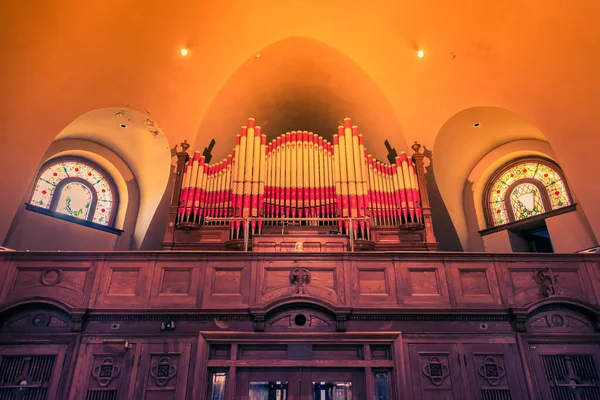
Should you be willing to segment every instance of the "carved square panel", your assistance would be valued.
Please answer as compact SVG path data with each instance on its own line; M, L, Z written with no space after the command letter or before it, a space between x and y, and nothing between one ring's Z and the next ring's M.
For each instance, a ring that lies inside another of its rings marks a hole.
M396 279L394 265L392 262L361 262L357 261L353 263L352 285L354 301L363 306L398 306Z
M180 295L189 294L191 283L192 274L192 270L190 269L179 270L175 269L171 269L167 270L163 270L163 277L160 288L159 293L167 295L171 294L176 295Z
M87 306L88 304L95 274L95 263L88 261L77 262L57 260L53 262L31 261L17 261L13 262L7 274L1 298L4 301L13 301L21 298L39 296L54 299L73 306Z
M135 296L136 292L136 288L140 273L140 269L121 269L117 270L113 270L109 281L108 292L107 290L108 295L125 296Z
M419 270L409 269L410 288L412 296L429 295L435 295L439 296L441 294L438 283L439 280L436 269L417 269Z
M158 261L155 266L154 270L150 302L150 307L181 308L195 308L198 302L197 298L199 283L201 279L202 264L197 261L186 260L182 261Z
M466 295L487 295L491 294L489 284L487 277L486 270L459 270L459 277L461 290L461 294Z
M445 271L443 263L433 261L425 263L416 263L404 262L396 264L402 279L402 290L403 300L405 304L429 306L429 305L444 306L449 306L450 302Z
M215 269L213 277L213 287L212 294L241 294L241 285L242 269Z
M454 299L457 304L501 304L500 293L497 283L496 275L493 263L485 260L481 260L483 261L466 263L458 262L447 262L446 267L449 274L453 292Z
M137 261L132 260L131 262L113 261L107 261L102 268L102 276L100 280L100 288L96 306L101 308L105 307L127 308L134 307L147 306L150 293L150 285L155 263L152 261Z
M204 286L203 307L227 308L247 305L250 288L250 262L215 262L207 263L206 270L206 277Z
M383 268L382 270L359 270L358 273L359 290L360 294L381 294L388 295L389 291L387 285L386 272Z

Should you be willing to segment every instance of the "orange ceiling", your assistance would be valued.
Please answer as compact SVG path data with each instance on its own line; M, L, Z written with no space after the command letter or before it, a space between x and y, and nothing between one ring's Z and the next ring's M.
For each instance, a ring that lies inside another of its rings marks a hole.
M416 139L431 148L443 124L459 111L476 106L496 106L513 112L533 124L550 142L573 183L583 183L581 160L590 159L590 167L600 168L600 161L592 160L600 142L597 134L591 134L599 125L597 96L600 92L600 54L596 47L600 32L600 1L516 0L492 1L470 0L389 1L377 0L226 0L222 1L104 0L3 0L0 5L0 134L1 170L15 163L23 166L17 174L1 177L3 185L11 185L19 195L0 195L0 207L9 211L0 217L0 238L4 234L42 154L59 132L78 116L93 109L125 106L147 114L162 128L171 146L186 138L200 148L216 137L215 156L224 156L231 150L230 139L249 116L264 122L270 136L292 129L306 129L327 136L346 115L352 117L369 139L369 149L381 157L386 137L400 151ZM600 199L600 189L591 189L589 194L580 193L581 200ZM600 226L600 210L587 210L589 218ZM191 54L182 58L179 48L188 46ZM415 56L419 47L426 52L422 60ZM585 135L586 147L574 140ZM464 152L483 151L465 146ZM487 121L480 121L483 135Z

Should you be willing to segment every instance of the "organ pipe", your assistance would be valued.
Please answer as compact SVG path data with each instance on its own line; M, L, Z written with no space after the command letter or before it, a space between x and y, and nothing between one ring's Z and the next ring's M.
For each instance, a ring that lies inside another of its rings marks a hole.
M364 145L364 137L350 119L345 119L331 142L311 132L298 130L285 133L268 142L260 127L255 125L254 119L249 119L236 136L235 146L231 154L224 159L208 165L200 152L196 152L185 163L181 162L182 176L176 220L178 224L187 223L205 225L229 225L232 239L241 239L246 231L251 235L263 232L264 226L280 223L256 221L256 217L279 218L316 218L303 224L316 226L323 225L336 225L341 234L352 234L355 239L369 239L371 228L379 226L398 226L423 223L423 212L417 165L402 151L393 164L384 164L370 155ZM342 218L336 222L318 220L331 218ZM243 218L253 218L248 226ZM343 218L354 218L351 224Z

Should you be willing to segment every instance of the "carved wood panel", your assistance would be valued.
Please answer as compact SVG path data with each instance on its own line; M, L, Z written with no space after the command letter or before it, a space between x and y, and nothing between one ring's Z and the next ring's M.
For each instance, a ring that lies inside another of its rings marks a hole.
M81 345L77 363L75 369L76 373L69 398L73 400L79 399L94 400L128 400L133 398L136 375L138 357L139 345L131 342L111 343L102 343L102 339L95 339L91 338L85 340Z
M150 289L151 279L154 266L154 261L150 260L132 260L128 261L106 261L103 266L102 271L102 276L99 283L99 293L96 306L100 308L130 308L147 306Z
M600 345L584 344L575 345L553 344L529 344L529 350L532 356L530 364L534 372L539 398L560 400L565 399L595 399L600 398Z
M150 302L150 307L179 308L196 308L198 301L198 294L202 272L201 263L196 261L175 262L173 261L158 261L154 269L154 274L152 284Z
M9 346L0 346L0 399L30 399L59 400L63 398L63 394L58 392L59 383L63 374L64 359L68 346L64 345L11 345Z
M384 307L382 306L398 307L398 301L395 271L394 264L390 261L386 262L352 262L352 279L353 301L354 305L371 306Z
M552 332L557 333L593 333L594 329L588 317L587 317L577 312L568 311L560 309L543 312L533 315L527 322L527 332L544 333L548 333Z
M521 364L516 362L515 357L518 354L513 344L488 343L483 344L479 343L460 344L460 350L463 356L463 368L466 369L465 384L469 391L472 399L527 399L527 394L523 389L519 376L521 375Z
M44 297L58 300L74 307L83 307L88 305L95 274L95 262L89 261L17 261L13 262L8 273L2 296L3 302L11 302L22 298L37 297Z
M251 270L249 261L236 261L232 262L217 261L206 263L206 277L204 283L202 306L208 308L221 308L244 307L248 306L251 281Z
M449 307L450 303L445 271L442 263L413 263L403 262L395 264L400 268L403 283L402 288L403 301L406 305L419 306L428 306Z
M411 377L410 382L413 387L413 396L408 397L416 400L420 399L427 400L460 400L464 399L462 384L460 367L458 363L458 349L456 344L440 343L408 343L409 355L409 359L408 364Z
M182 400L186 398L187 381L189 368L191 349L191 343L179 342L167 339L161 343L144 343L141 347L141 359L136 386L136 399L143 400Z
M493 264L485 262L477 263L464 263L450 262L446 264L449 272L454 298L457 305L482 304L488 304L490 305L501 304L500 294Z
M335 305L344 303L343 271L341 263L335 262L317 262L308 260L302 263L290 261L259 261L258 266L258 281L257 304L268 304L274 301L295 296L307 296L321 299Z
M531 262L500 262L498 266L499 280L503 288L508 305L515 306L523 306L543 298L553 295L572 298L594 303L593 289L591 285L590 278L583 263ZM548 283L541 282L540 277L552 277L555 287L556 293L549 294Z

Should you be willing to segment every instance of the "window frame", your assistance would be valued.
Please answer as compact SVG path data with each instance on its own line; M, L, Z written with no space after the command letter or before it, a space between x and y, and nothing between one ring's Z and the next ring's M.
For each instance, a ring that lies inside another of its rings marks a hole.
M538 217L544 218L557 211L575 206L568 183L560 166L551 160L544 157L533 157L529 156L525 157L516 158L504 164L493 173L488 180L484 188L483 207L487 229L484 230L500 230L504 227L509 227L516 223ZM532 178L525 178L519 179L514 182L508 187L504 196L504 204L508 220L507 224L495 225L493 215L493 210L490 202L491 192L498 179L508 170L519 164L528 162L542 164L554 170L561 179L565 189L565 196L568 202L565 206L557 208L552 208L552 200L548 191L542 181ZM539 190L545 210L543 213L519 220L515 219L514 211L511 204L510 196L515 187L523 183L529 183L535 185Z
M111 175L103 168L89 159L83 157L66 155L50 159L40 166L32 185L26 205L26 209L32 211L51 216L56 218L120 235L124 231L114 227L114 225L119 206L119 194L115 183ZM39 180L41 176L50 166L65 162L76 162L87 165L101 174L111 190L113 204L108 224L105 225L93 222L98 195L95 187L85 180L78 177L69 177L60 181L56 186L48 209L31 204ZM56 211L62 190L65 186L72 182L77 182L86 186L92 192L92 200L90 204L90 211L86 219L78 218L61 213Z

